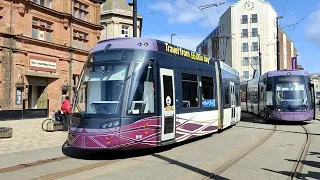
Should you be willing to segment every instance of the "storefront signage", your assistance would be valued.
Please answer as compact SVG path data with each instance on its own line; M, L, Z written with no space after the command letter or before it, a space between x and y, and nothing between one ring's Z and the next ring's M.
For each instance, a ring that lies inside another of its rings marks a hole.
M41 60L32 58L31 60L30 58L30 69L33 70L39 71L52 72L56 72L56 68L57 69L55 60Z

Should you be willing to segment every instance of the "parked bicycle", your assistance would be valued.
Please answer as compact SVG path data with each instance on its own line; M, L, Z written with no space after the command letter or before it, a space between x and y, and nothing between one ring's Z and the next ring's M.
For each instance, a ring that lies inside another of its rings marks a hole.
M43 131L51 132L56 131L63 130L63 124L61 115L61 111L59 109L58 111L53 113L52 117L48 118L44 120L41 126ZM43 126L46 125L45 127Z

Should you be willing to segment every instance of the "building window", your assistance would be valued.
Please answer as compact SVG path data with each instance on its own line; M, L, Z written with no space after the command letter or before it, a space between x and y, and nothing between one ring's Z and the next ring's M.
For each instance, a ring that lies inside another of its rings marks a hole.
M248 38L248 29L242 29L242 38Z
M248 16L246 15L242 15L241 24L247 24L248 22Z
M257 23L258 21L258 19L257 14L252 14L251 17L251 23Z
M45 7L52 8L52 0L33 0L33 2L40 5Z
M258 42L252 42L252 51L258 51Z
M88 21L88 13L89 13L88 9L88 5L85 4L76 0L74 0L73 3L74 3L73 8L74 6L73 11L73 16L76 18L86 21Z
M39 18L33 18L32 21L32 38L38 39L40 40L44 40L50 42L52 41L52 37L51 35L53 31L52 29L52 25L53 23L38 19Z
M252 65L259 65L259 57L258 56L254 56L253 58L252 56Z
M129 37L129 26L123 25L122 25L121 36L124 37Z
M252 28L252 37L258 37L258 28Z
M216 105L213 103L214 97L214 90L213 77L209 77L203 76L201 77L202 87L202 107L212 107Z
M242 66L248 66L249 64L249 58L247 57L243 57L242 62Z
M198 92L198 79L197 75L183 73L181 74L182 78L182 85L183 103L183 107L199 107Z
M248 52L249 48L248 47L248 43L242 43L242 52Z
M88 40L87 38L88 34L78 31L74 30L73 33L73 41L72 45L75 49L76 48L84 50L88 50Z
M243 76L245 79L249 79L249 71L243 71Z

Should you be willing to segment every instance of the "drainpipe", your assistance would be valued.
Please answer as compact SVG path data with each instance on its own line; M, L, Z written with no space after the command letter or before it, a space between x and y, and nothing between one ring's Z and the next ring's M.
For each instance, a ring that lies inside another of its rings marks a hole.
M73 34L72 22L72 18L71 18L69 23L70 33L70 48L69 65L69 89L68 94L70 98L70 102L72 102L72 80L73 74L72 70L73 54L72 46ZM73 15L73 1L71 1L70 11L71 15L72 17Z
M12 104L13 104L11 99L12 87L12 70L13 52L13 48L14 40L12 36L14 34L13 25L13 10L14 6L13 1L11 1L10 16L10 34L9 55L8 62L9 60L9 69L7 69L9 77L8 87L9 91L8 93L7 91L8 99L8 108L12 108Z

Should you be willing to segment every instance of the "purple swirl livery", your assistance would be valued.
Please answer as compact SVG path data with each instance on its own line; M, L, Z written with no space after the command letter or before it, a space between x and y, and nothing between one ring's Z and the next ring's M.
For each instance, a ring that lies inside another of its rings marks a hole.
M239 96L240 86L239 75L237 71L231 67L210 57L159 40L143 38L115 38L101 41L91 50L86 63L82 71L77 87L73 104L69 130L68 141L71 146L84 149L99 150L110 149L120 149L124 150L149 148L171 144L215 132L219 129L224 129L240 121L241 112ZM204 86L197 92L194 87L200 87L201 82ZM231 99L226 105L221 99ZM185 69L192 71L187 73Z

